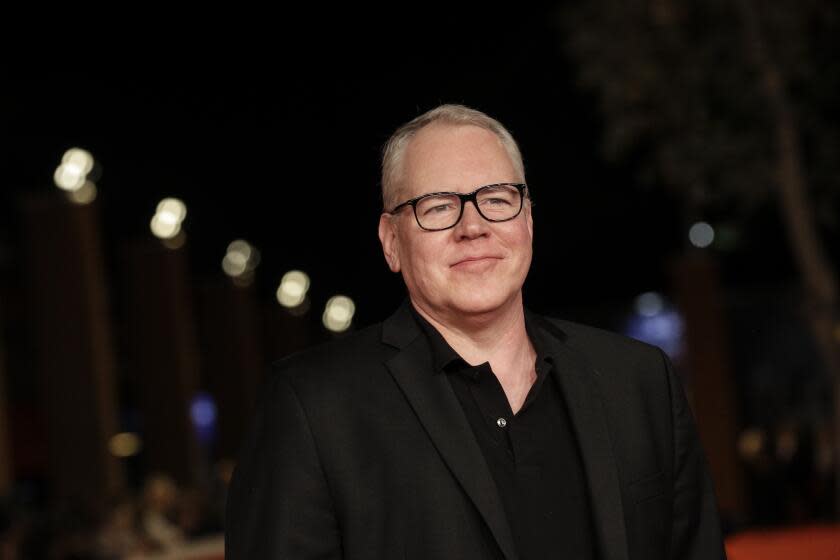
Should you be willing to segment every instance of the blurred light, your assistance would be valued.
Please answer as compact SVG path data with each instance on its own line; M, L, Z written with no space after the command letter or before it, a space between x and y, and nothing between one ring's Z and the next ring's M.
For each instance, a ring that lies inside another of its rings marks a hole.
M58 188L68 191L73 191L81 188L85 180L85 176L79 166L72 164L61 164L56 169L54 173L54 182Z
M292 308L296 307L303 303L310 284L310 279L303 271L293 270L288 272L282 277L281 282L277 290L276 295L278 302L285 307Z
M248 261L251 257L253 252L252 246L246 241L238 239L230 243L227 249L228 253L236 253L241 255L244 261Z
M97 197L97 190L96 185L87 179L82 186L82 187L77 190L67 192L67 198L76 204L83 205L91 203Z
M705 248L712 244L714 240L715 234L714 230L711 225L705 222L697 222L690 227L689 234L689 241L696 247L701 248Z
M197 392L191 401L190 408L190 416L198 438L202 443L207 444L211 443L215 437L216 428L217 410L215 402L211 395L205 392Z
M176 222L169 222L159 214L155 214L150 223L150 229L155 236L161 239L170 239L176 236L180 231L180 223Z
M195 426L202 427L206 427L215 423L216 417L216 408L215 403L211 396L205 393L199 393L193 398L190 410L192 420Z
M150 224L150 229L155 236L161 239L171 239L177 236L181 230L181 224L185 218L187 213L186 207L182 201L176 198L165 198L157 205L156 212L152 218Z
M763 448L765 443L765 436L763 431L757 428L750 428L743 431L739 436L737 446L740 454L743 459L748 461L752 461L757 459Z
M647 292L638 296L635 301L635 308L637 313L646 317L652 317L663 311L664 307L664 301L661 295L655 292Z
M180 199L169 197L160 201L156 208L156 213L163 215L167 221L181 222L185 219L187 212L185 204Z
M140 439L136 434L127 432L117 434L110 438L109 444L109 449L113 456L123 458L128 457L138 454L142 447L142 443Z
M260 257L259 251L247 242L240 239L230 243L227 249L226 254L222 261L222 268L227 275L236 279L244 276L253 271L259 263Z
M233 252L229 252L222 258L222 270L229 276L234 277L238 277L244 274L247 268L247 260L242 253Z
M62 164L71 164L81 169L82 174L87 175L93 169L94 161L93 157L88 151L78 148L71 148L65 152L62 158Z
M329 330L335 332L341 332L348 329L352 321L353 316L355 312L355 306L353 302L349 297L338 295L329 299L326 305L322 320L325 327Z
M683 340L684 322L679 312L671 307L661 295L650 292L636 298L634 311L626 321L623 330L626 335L661 348L672 358L678 357L682 351Z
M62 158L62 162L56 169L53 176L56 186L63 190L72 192L81 189L85 185L88 173L93 169L94 161L90 153L84 150L77 148L73 148L66 151Z

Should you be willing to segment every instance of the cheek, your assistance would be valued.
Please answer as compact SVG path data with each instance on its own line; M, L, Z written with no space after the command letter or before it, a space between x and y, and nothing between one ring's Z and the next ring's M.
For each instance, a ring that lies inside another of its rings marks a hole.
M507 232L503 239L504 243L511 252L516 254L522 258L527 258L529 261L532 250L532 237L527 222L523 221L518 227Z
M441 261L444 249L443 245L439 243L435 243L436 239L420 237L408 236L401 243L403 250L402 254L404 271L419 282L427 281L429 277L435 275L436 265Z
M412 231L404 236L403 243L412 256L416 257L415 260L427 260L435 254L439 254L445 245L444 241L441 236L434 233L417 231Z
M443 249L440 247L436 247L432 244L419 244L413 248L412 255L412 268L421 273L426 280L432 279L441 273L440 269L440 265L443 259Z

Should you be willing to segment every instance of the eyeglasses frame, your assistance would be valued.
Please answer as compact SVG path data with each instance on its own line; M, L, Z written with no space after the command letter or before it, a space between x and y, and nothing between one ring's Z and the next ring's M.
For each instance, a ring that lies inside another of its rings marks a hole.
M500 223L512 220L520 215L526 198L530 199L526 183L493 183L495 184L484 185L469 193L461 193L444 191L440 192L427 193L405 201L395 206L388 214L394 214L406 206L411 206L418 226L425 231L444 231L455 227L462 219L466 202L472 201L479 215L484 219L492 223ZM512 186L518 189L520 197L520 204L519 208L515 214L509 218L498 220L487 218L482 212L477 202L477 193L485 189L499 186ZM460 209L459 216L452 225L444 228L429 228L423 227L417 215L417 204L424 199L435 196L445 196L457 196L460 201Z

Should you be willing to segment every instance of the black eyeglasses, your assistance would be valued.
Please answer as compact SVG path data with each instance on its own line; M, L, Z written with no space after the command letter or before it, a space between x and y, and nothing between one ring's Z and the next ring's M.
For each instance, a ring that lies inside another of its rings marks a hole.
M520 183L498 183L480 187L471 193L444 192L428 193L401 203L394 207L389 213L393 214L407 206L412 206L419 227L428 231L440 231L454 227L463 216L464 206L467 201L472 201L481 217L490 222L502 222L511 220L518 216L522 209L526 193L527 185Z

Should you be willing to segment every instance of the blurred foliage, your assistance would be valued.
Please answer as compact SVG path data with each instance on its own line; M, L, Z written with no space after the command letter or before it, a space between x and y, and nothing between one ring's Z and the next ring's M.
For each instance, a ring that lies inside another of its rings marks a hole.
M563 7L556 13L565 50L577 67L580 86L596 95L604 122L603 147L606 157L613 160L631 159L637 165L643 183L675 189L685 201L689 214L709 209L748 212L767 200L776 186L775 169L774 118L762 89L760 72L751 56L742 9L752 9L760 25L767 53L783 77L790 102L798 120L803 163L819 219L825 226L836 227L840 185L838 109L833 97L840 88L840 59L836 55L840 26L840 5L823 0L739 2L720 0L694 2L683 0L591 0Z

